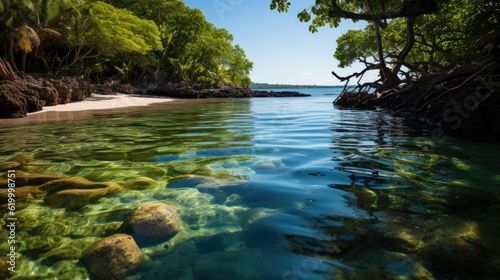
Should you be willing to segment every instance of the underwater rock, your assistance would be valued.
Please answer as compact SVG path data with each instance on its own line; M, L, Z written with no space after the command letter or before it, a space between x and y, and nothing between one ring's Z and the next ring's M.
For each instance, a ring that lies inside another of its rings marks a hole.
M9 257L0 257L0 279L7 279L13 275L14 275L15 272L11 272L7 269L12 266L8 265Z
M248 187L249 181L242 180L230 181L214 179L210 179L203 181L195 187L201 192L204 193L208 193L214 195L218 194L222 192L229 194L236 193Z
M18 156L13 156L13 157L7 160L7 161L12 162L16 162L22 164L20 165L24 165L30 163L36 159L32 156L22 155L16 155Z
M74 237L97 236L103 237L105 236L109 236L115 233L119 232L121 225L122 227L123 222L119 221L109 222L101 222L106 219L102 216L100 216L98 221L84 222L82 218L82 224L74 225L68 225L68 223L60 222L55 222L43 223L31 229L30 233L33 235L42 236L70 236Z
M67 178L56 180L51 181L44 184L39 189L46 191L48 195L65 190L76 189L104 189L108 187L115 187L120 185L110 182L92 182L84 178L80 177L73 177L71 178Z
M169 188L193 188L197 186L199 184L204 182L205 181L210 179L210 177L203 176L197 175L182 175L176 177L171 180L173 182L169 183L168 189Z
M144 190L149 188L156 183L156 181L150 178L146 177L140 177L128 182L125 186L125 188L135 190Z
M99 183L91 182L83 178L75 177L77 178L70 178L51 181L41 186L40 189L48 192L44 199L44 200L48 205L56 207L61 207L69 209L76 209L96 201L105 196L117 193L121 191L122 187L116 183L112 182Z
M421 261L403 253L381 250L371 247L370 248L366 248L360 252L351 260L345 263L347 267L357 269L336 269L334 275L334 279L419 279L435 279L434 275L429 271Z
M494 247L498 247L498 236L494 239L489 238L490 233L486 230L482 230L478 224L471 220L465 220L449 217L429 224L435 230L431 232L431 228L428 228L428 233L425 237L425 242L419 249L419 255L432 262L433 266L441 270L456 273L461 270L466 271L473 271L479 275L486 273L497 276L500 272L500 259L498 255L498 251L495 252Z
M241 196L237 194L232 194L226 198L224 202L224 206L225 205L229 207L233 206L242 205L242 202L243 200Z
M43 196L44 192L39 189L39 187L33 187L28 186L24 187L16 187L15 192L15 201L17 202L26 201L30 196L33 197L38 198ZM0 201L3 202L7 202L8 194L8 189L0 189Z
M50 195L47 195L44 200L46 204L56 207L60 207L70 209L77 209L87 205L95 202L101 198L108 195L114 194L122 190L120 187L108 187L110 188L94 189L73 189L61 191Z
M286 166L283 162L281 158L277 157L272 157L274 158L269 158L257 159L251 167L251 169L255 172L259 174L272 174L277 172L281 169L285 168Z
M60 236L33 236L35 237L27 238L25 240L25 245L22 249L21 251L24 252L36 252L38 253L43 252L47 252L55 248L56 247L62 242L63 238Z
M178 213L173 207L161 202L149 202L140 205L132 212L128 221L127 222L128 227L132 229L134 233L141 236L159 238L165 238L174 235L182 230L182 221Z
M93 237L87 237L85 238L80 238L76 239L66 238L63 240L56 246L48 252L44 254L42 262L47 265L51 266L56 263L61 261L70 260L79 260L86 251L95 244L97 238Z
M191 171L190 173L198 175L207 176L211 176L213 172L212 171L210 168L202 167L198 168L197 168Z
M11 161L7 162L1 162L0 165L0 172L6 171L8 170L12 170L20 166L21 166L21 164L17 162L14 162Z
M278 168L273 162L264 162L258 164L252 168L256 173L265 174L269 174L277 172Z
M259 271L255 265L251 255L244 251L219 251L200 256L196 261L194 265L194 279L215 280L237 279L240 280L253 280L262 279L259 274Z
M117 234L103 239L96 243L83 257L84 262L89 266L91 273L103 279L123 279L132 274L137 270L143 261L144 255L131 236L123 234Z
M75 260L65 260L57 262L50 266L50 270L46 270L47 274L39 277L38 279L79 279L92 279L88 270L84 267L79 265L75 265Z
M476 222L467 218L459 218L451 216L444 216L424 219L417 216L398 215L393 212L389 224L375 232L375 241L389 250L409 253L417 255L431 265L435 269L455 274L468 271L474 271L481 275L488 273L495 275L500 274L500 264L498 240L498 232L482 227Z
M242 224L242 228L246 228L250 226L258 220L262 218L270 216L276 213L280 213L276 210L267 208L259 207L258 208L254 208L248 211L245 216Z
M209 177L197 175L184 175L176 177L171 181L173 181L169 186L169 188L191 188L195 187L199 192L206 193L216 196L222 192L228 194L236 193L244 189L248 186L249 182L245 180L233 180L235 181L217 179Z
M240 206L233 206L229 207L225 205L211 204L213 205L196 205L189 208L183 216L187 216L187 222L192 230L196 230L205 227L217 226L230 225L237 224L242 218L247 211L247 208Z
M50 181L62 179L68 177L64 175L55 175L33 174L29 174L24 172L18 171L17 170L15 180L16 184L16 188L20 187L29 186L37 186L42 185ZM1 178L0 180L0 184L5 185L6 185L7 179L5 178Z
M453 187L448 187L443 190L441 197L443 200L442 204L445 206L454 210L464 210L476 207L482 207L491 205L499 203L498 198L492 194L484 190L479 189L470 187L455 186Z

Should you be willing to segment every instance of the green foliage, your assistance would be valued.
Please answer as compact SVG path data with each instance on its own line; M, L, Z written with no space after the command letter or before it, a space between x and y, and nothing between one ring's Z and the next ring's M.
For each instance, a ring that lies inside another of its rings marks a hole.
M234 84L239 85L245 87L249 87L251 82L248 76L253 66L253 63L247 59L244 50L237 44L233 49L227 64L229 68L228 72L229 72L230 79Z
M248 86L250 82L248 76L253 65L246 57L241 47L232 45L233 37L227 30L217 28L207 21L200 10L187 7L182 1L172 0L156 0L140 1L124 0L118 1L110 0L106 2L115 6L129 10L139 17L155 21L159 28L161 41L164 49L161 53L157 51L158 62L155 74L158 78L163 77L168 79L192 83L219 84L229 83L237 85Z
M120 53L135 53L143 55L150 51L162 49L160 38L160 33L156 25L153 21L141 19L134 15L129 11L117 8L102 2L98 1L88 3L82 6L79 11L82 17L86 18L92 22L85 31L85 37L84 41L95 45L104 56L113 56Z
M46 71L52 71L54 67L77 69L88 77L113 74L124 80L132 78L143 78L147 75L154 80L165 79L195 83L219 84L230 83L237 85L247 86L251 83L248 76L253 65L246 57L242 47L232 45L233 37L227 30L217 28L207 21L200 10L187 7L181 0L150 0L142 1L122 0L118 1L110 0L99 1L87 0L0 0L0 34L16 43L11 49L12 61L16 60L14 55L18 49L24 51L23 61L26 56L33 48L37 48L36 55L31 57L32 68L37 67L35 57L41 60ZM39 49L31 42L35 33L42 41L48 34L52 34L52 39L46 40ZM20 35L10 36L14 31L33 30L27 38ZM0 44L9 45L7 40L1 40Z
M415 42L411 46L411 50L404 58L403 65L414 71L433 72L476 59L481 53L474 48L474 42L483 35L493 30L498 29L500 16L500 5L499 1L465 0L437 0L440 10L431 14L421 14L416 17L414 28ZM367 20L370 24L363 30L350 30L337 39L337 48L334 55L339 62L339 67L346 67L357 61L380 61L382 56L385 64L394 66L399 63L398 58L409 42L407 36L408 16L395 16L410 1L390 0L316 0L314 4L298 14L300 22L308 22L310 32L316 32L318 28L323 26L338 27L341 18L349 18L355 21L374 15L390 15L385 18L378 18L373 25L374 20ZM291 4L289 0L271 0L271 9L275 9L281 12L286 12ZM377 31L380 35L380 46L377 45ZM350 12L357 15L345 15ZM380 30L378 26L386 27Z
M407 66L416 71L430 72L439 71L451 66L455 66L478 58L482 52L475 49L474 42L486 33L494 29L494 25L497 19L490 18L493 22L476 20L485 12L485 6L481 7L478 1L458 0L451 0L441 4L440 9L436 14L418 16L415 25L415 44L405 60ZM363 30L350 30L337 39L337 47L334 57L339 60L339 67L349 66L358 59L365 60L369 58L376 60L376 46L374 41L375 33L373 25L369 25ZM407 23L405 18L399 18L388 21L388 27L381 31L384 42L384 51L388 64L395 64L398 53L405 47L407 38L406 29ZM483 29L480 33L477 25L483 25Z
M343 68L349 66L353 63L360 59L376 58L376 53L377 49L376 44L374 40L373 32L368 32L360 30L350 30L341 36L337 40L337 47L334 56L339 62L339 67Z

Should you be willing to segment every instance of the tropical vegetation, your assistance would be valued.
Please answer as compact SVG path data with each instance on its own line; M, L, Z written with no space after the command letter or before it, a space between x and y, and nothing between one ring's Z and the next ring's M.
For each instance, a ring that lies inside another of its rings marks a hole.
M322 26L338 27L342 20L365 21L369 23L364 30L350 30L338 38L334 56L339 62L340 67L346 67L356 62L363 62L367 67L366 71L373 70L380 70L381 78L377 83L395 86L399 86L403 78L409 78L448 69L478 60L494 46L488 43L486 49L477 49L474 43L487 33L498 29L500 22L500 4L496 1L472 0L318 0L314 4L297 14L300 21L309 23L309 30L314 33ZM282 12L287 11L292 2L286 0L272 0L271 8ZM351 77L360 77L360 73Z
M199 10L187 7L182 1L174 0L119 1L107 0L100 1L88 0L0 0L0 52L4 72L19 71L53 74L64 72L76 72L93 79L112 76L116 77L123 81L169 81L210 84L230 84L247 87L251 84L249 73L254 65L247 58L243 49L238 45L233 44L233 37L227 30L219 28L208 22Z
M498 110L500 106L500 84L497 79L500 74L500 5L498 1L477 0L316 0L314 4L298 14L299 20L310 23L309 30L314 33L322 26L338 27L342 20L364 21L368 23L364 30L350 30L338 38L334 56L339 62L339 67L345 67L359 61L365 65L365 69L343 78L332 71L335 77L347 83L344 91L333 103L342 107L373 109L384 108L396 115L411 117L458 131L462 129L476 129L491 135L493 130L500 137ZM291 4L290 0L271 0L271 8L283 12L288 10ZM374 81L362 81L363 76L369 71L377 71L379 78ZM358 79L357 84L354 88L346 87L352 78Z

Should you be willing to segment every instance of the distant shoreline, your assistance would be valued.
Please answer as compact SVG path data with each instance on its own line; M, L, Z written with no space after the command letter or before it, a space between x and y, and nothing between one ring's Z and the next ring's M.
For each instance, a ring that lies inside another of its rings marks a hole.
M138 106L146 106L151 103L168 102L173 98L178 99L240 98L265 97L305 97L311 95L289 90L274 91L264 90L252 90L248 88L229 85L203 85L199 84L191 85L186 83L170 82L151 83L144 85L136 85L110 80L100 84L92 84L81 77L69 76L63 76L55 78L48 78L42 75L22 73L12 80L1 81L0 90L0 119L22 118L30 114L43 113L51 111L60 112L111 109Z
M252 83L250 86L251 91L252 90L267 89L287 89L294 88L292 89L311 88L342 88L345 86L341 85L330 86L328 85L300 85L282 84L278 84L258 83Z

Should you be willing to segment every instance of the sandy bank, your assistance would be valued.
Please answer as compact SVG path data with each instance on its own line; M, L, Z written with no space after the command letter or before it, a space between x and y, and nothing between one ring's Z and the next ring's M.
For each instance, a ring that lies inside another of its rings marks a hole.
M53 106L45 106L42 111L30 113L24 118L0 119L0 126L5 125L15 125L45 122L73 120L81 119L103 114L105 115L140 110L141 107L158 104L167 104L174 100L181 101L183 100L163 97L138 95L127 95L123 94L113 95L106 95L94 94L83 101Z
M47 106L43 107L43 110L37 112L29 113L28 116L49 112L73 112L77 111L100 110L105 110L141 106L147 106L152 104L172 101L174 99L162 97L147 96L118 94L119 95L107 95L93 94L92 96L87 98L83 101L53 106Z

